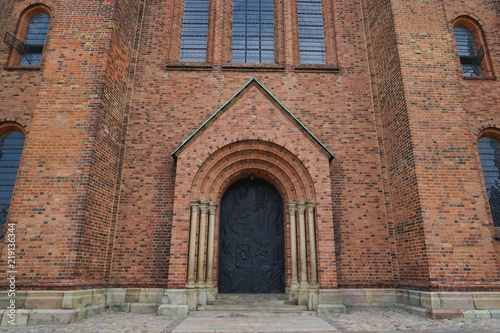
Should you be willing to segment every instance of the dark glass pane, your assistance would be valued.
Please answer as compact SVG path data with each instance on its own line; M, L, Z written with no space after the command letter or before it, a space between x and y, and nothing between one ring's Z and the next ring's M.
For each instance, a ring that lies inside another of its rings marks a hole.
M499 142L491 138L486 137L478 140L478 146L482 167L492 214L495 227L500 227L500 146Z
M36 15L30 20L26 37L25 44L25 51L21 57L20 65L39 65L41 61L41 58L50 22L50 18L46 13L41 13Z
M14 187L16 177L24 144L24 136L17 132L11 132L0 138L0 225L5 224L10 203Z
M272 0L235 0L233 3L233 31L232 54L232 62L261 63L271 63L275 62L274 55L274 4Z
M309 63L322 64L326 63L324 40L323 20L321 0L297 0L298 25L299 31L299 40L300 62L303 63Z
M205 62L206 60L208 30L209 8L209 0L185 0L185 4L183 22L183 27L181 41L181 52L180 61Z
M456 42L464 76L481 76L481 71L478 60L473 35L468 29L463 26L458 26L454 28L454 33Z

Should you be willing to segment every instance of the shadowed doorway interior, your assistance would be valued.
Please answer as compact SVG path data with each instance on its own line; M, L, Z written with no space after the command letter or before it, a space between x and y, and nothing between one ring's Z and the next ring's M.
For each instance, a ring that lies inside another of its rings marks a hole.
M283 293L285 289L284 240L284 224L283 203L279 192L270 184L263 180L252 177L238 181L228 188L221 201L220 222L218 286L219 293Z

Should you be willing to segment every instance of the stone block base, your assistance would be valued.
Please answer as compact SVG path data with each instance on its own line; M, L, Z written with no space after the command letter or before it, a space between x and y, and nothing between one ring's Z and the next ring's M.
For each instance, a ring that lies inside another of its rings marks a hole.
M164 305L159 306L158 309L158 314L159 316L180 317L187 317L189 312L189 307L186 305L162 304Z

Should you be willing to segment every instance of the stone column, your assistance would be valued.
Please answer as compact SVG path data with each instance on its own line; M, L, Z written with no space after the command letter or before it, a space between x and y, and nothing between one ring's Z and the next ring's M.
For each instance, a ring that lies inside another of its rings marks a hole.
M210 204L208 208L209 210L209 223L208 240L207 259L206 284L205 284L207 288L214 288L213 279L213 261L214 241L214 237L215 213L217 208L217 204Z
M204 277L204 269L205 248L206 226L206 220L208 208L208 202L204 202L199 205L200 209L200 229L198 241L198 258L197 277L197 281L196 285L198 288L202 288L205 286Z
M312 201L306 202L308 214L309 239L309 243L310 249L309 253L310 255L310 273L311 279L310 283L312 287L318 287L317 270L316 245L315 242L315 225L314 208L316 203Z
M296 204L288 204L288 206L290 217L290 222L291 244L291 289L297 289L299 285L298 283L297 264L297 244L296 221L296 214L297 208Z
M195 288L194 279L195 255L196 237L198 214L198 209L200 202L199 200L191 200L191 210L190 233L189 243L188 262L188 267L186 288Z
M299 215L299 225L300 247L300 288L308 288L309 284L307 281L308 276L307 271L307 264L306 241L305 215L305 214L306 204L302 202L297 204Z

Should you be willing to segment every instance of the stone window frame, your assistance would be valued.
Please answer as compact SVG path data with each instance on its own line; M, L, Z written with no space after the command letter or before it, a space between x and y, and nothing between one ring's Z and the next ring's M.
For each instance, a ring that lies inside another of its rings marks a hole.
M24 42L29 26L30 20L38 14L43 13L47 14L49 16L50 20L49 26L45 42L41 60L39 65L19 65L20 61L21 55L18 51L12 48L11 49L7 64L7 69L17 69L38 70L42 68L45 62L47 46L50 44L50 34L53 22L53 12L47 4L41 3L35 3L24 8L17 20L17 26L15 32L15 37L19 40Z
M483 60L480 65L481 72L482 76L463 76L463 78L468 80L487 79L495 79L489 51L487 45L483 27L484 27L480 20L469 15L460 15L452 21L451 29L453 35L453 29L457 26L462 26L468 29L473 35L476 52L479 52L480 48L482 47L484 51L484 56ZM457 60L460 66L462 70L462 66L460 62L460 58L458 55L458 50L455 43L455 52L457 56Z
M184 0L177 0L173 3L171 19L171 26L169 30L169 43L166 62L166 70L210 70L218 61L224 70L246 70L283 71L285 67L285 52L292 52L292 66L299 71L314 71L319 70L338 71L338 64L335 38L334 19L334 5L333 0L322 0L326 63L322 64L300 64L297 5L296 0L274 0L275 63L232 63L232 30L233 0L210 1L207 44L207 53L206 62L186 62L180 61L180 53L184 8ZM285 14L286 10L291 12L291 49L287 49L285 38ZM216 26L222 26L222 44L215 46ZM221 59L216 61L216 52L221 54ZM223 13L217 12L219 9Z
M498 241L500 241L500 227L494 227L494 223L492 214L487 190L479 152L478 145L479 140L486 137L496 140L500 143L500 129L493 127L488 127L482 129L477 136L475 144L477 152L480 174L480 181L482 185L482 188L487 208L487 213L489 221L494 231L494 238Z
M27 133L25 127L18 123L14 121L2 121L0 124L0 138L9 133L17 132L23 135L26 145ZM10 208L6 219L6 223L0 226L0 239L4 238L6 226L9 222L12 211ZM12 203L12 199L16 193L17 181L17 175L16 180L10 202ZM18 169L18 175L21 164L23 157L21 154L21 160ZM23 152L24 154L24 147Z

